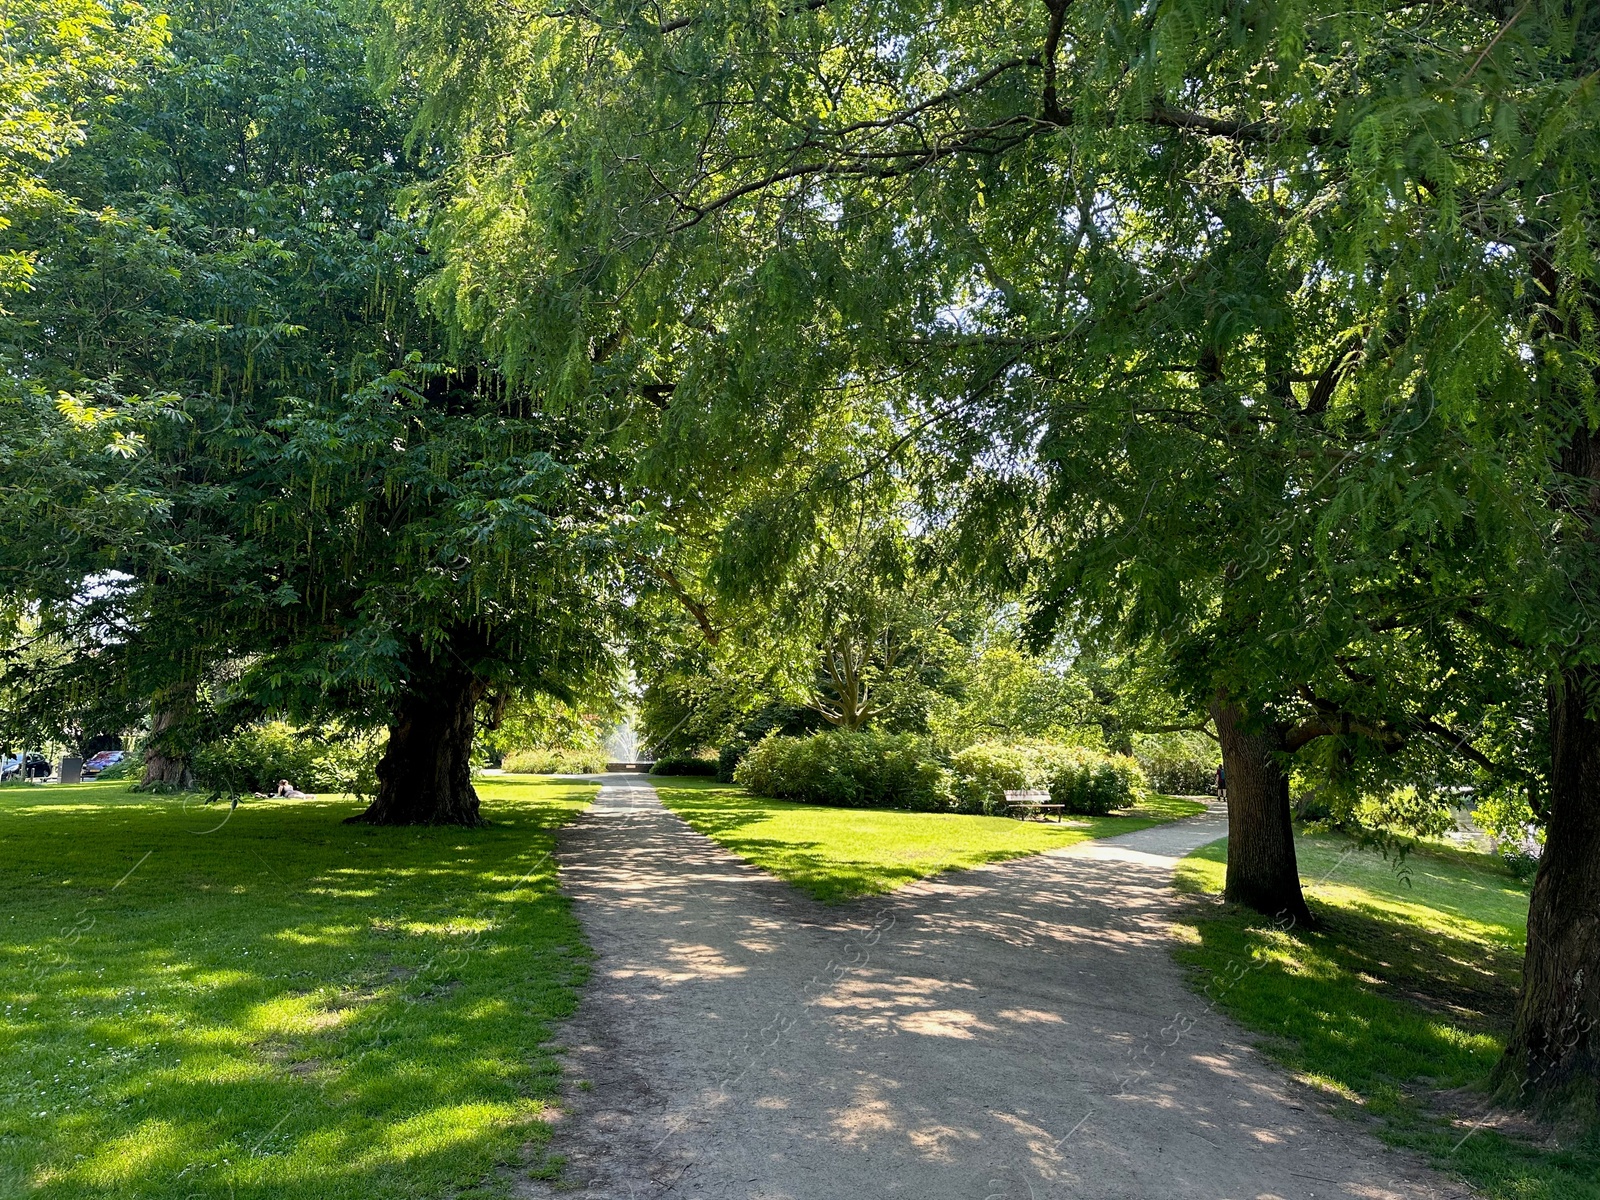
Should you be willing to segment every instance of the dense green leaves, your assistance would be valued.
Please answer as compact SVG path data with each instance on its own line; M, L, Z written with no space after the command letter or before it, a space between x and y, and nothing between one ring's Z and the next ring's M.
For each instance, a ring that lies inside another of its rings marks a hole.
M427 181L430 148L404 149L414 106L404 88L381 89L369 73L363 29L335 10L301 0L263 0L217 9L198 3L175 12L170 57L147 68L129 99L99 114L75 150L50 168L50 185L77 199L69 210L38 213L7 232L37 260L34 286L17 306L18 360L31 393L26 419L0 435L6 480L4 571L44 634L71 649L62 671L125 692L131 704L177 693L194 737L260 711L384 724L397 701L444 662L465 668L492 701L523 687L562 694L614 685L608 628L620 575L612 542L615 472L605 440L584 424L546 416L496 374L451 351L443 332L417 309L412 294L429 261L417 226L403 214L404 190ZM62 708L65 695L34 681L41 707Z
M490 22L465 5L394 5L396 47L429 83L425 123L456 138L434 235L449 257L429 288L436 308L564 402L617 408L652 431L649 452L668 488L688 469L755 480L721 562L750 574L803 551L809 487L774 495L764 481L808 452L821 481L830 459L813 454L847 413L924 446L919 471L942 467L952 484L930 493L937 521L959 511L971 558L1003 585L1036 582L1038 623L1168 648L1197 701L1221 682L1381 769L1442 771L1464 743L1481 782L1524 788L1542 769L1526 735L1540 708L1535 681L1582 629L1595 585L1587 552L1568 558L1547 498L1567 418L1536 401L1543 382L1530 374L1530 252L1546 244L1569 296L1589 277L1582 164L1593 149L1592 13L1585 7L1388 9L1334 4L1295 9L1184 0L1155 6L854 4L648 14L627 5Z

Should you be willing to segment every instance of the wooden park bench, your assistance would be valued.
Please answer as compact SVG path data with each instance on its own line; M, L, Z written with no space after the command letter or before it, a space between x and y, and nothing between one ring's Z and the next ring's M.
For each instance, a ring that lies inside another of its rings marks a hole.
M1049 814L1054 813L1057 823L1063 821L1064 804L1052 803L1049 791L1005 790L1004 797L1007 814L1019 820L1026 820L1035 815L1047 820Z

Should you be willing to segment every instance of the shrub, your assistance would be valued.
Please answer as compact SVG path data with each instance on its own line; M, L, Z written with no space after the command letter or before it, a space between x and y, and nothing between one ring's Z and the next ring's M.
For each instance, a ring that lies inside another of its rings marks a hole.
M1128 807L1138 802L1144 791L1143 777L1137 760L1127 755L1108 754L1080 748L1070 748L1067 760L1051 776L1049 788L1053 802L1061 803L1067 813L1102 816L1115 809Z
M535 774L591 774L603 772L606 767L605 751L600 748L575 748L557 749L536 748L514 751L504 756L501 768L510 773Z
M141 756L134 752L128 752L115 764L100 771L95 777L96 781L114 781L138 778L142 776L144 764Z
M649 771L650 775L667 776L717 776L719 768L718 761L696 756L673 755L665 757L654 762Z
M1204 734L1184 732L1153 735L1137 735L1134 740L1134 753L1148 786L1158 792L1174 795L1196 795L1213 793L1215 788L1215 771L1221 752Z
M1327 788L1303 785L1297 780L1291 783L1291 803L1295 819L1305 823L1325 823L1337 826L1339 819L1334 803Z
M826 722L816 710L782 701L775 701L765 705L743 720L724 738L717 755L717 778L723 782L733 783L735 770L753 744L772 733L801 737L825 730Z
M387 746L388 734L386 730L365 732L343 732L323 742L321 754L315 764L314 779L318 790L365 797L375 795L378 788L376 768Z
M1520 879L1528 881L1534 876L1543 850L1544 832L1524 793L1509 791L1492 793L1481 798L1472 812L1472 821L1490 837L1494 848L1510 871Z
M952 788L957 812L1000 814L1004 811L1004 791L1009 790L1025 790L1041 788L1047 783L1048 773L1041 774L1036 757L1020 746L997 743L978 743L954 754L951 759L951 769L954 779Z
M1051 778L1079 753L1096 753L1044 740L1026 740L1013 743L985 742L971 746L951 756L955 810L968 813L1004 815L1004 792L1008 790L1048 790Z
M951 768L955 781L953 788L957 811L1003 815L1005 790L1049 790L1053 801L1064 804L1067 812L1098 815L1136 803L1144 791L1144 780L1138 762L1129 756L1108 754L1092 748L1035 740L1008 744L983 742L952 755Z
M915 735L833 730L798 738L771 733L750 749L733 774L736 783L755 794L809 803L868 808L907 808L920 811L943 811L951 806L948 772L931 758L926 741Z
M375 766L382 747L382 737L338 733L330 737L309 736L280 720L242 728L196 750L190 764L198 786L221 795L274 791L279 780L286 779L303 792L371 794L376 790Z

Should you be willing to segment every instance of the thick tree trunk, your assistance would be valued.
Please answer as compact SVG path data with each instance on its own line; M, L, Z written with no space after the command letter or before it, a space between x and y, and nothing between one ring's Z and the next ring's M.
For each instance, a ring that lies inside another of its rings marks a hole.
M1551 774L1545 848L1532 890L1523 980L1514 1033L1498 1072L1498 1082L1507 1094L1515 1087L1524 1099L1549 1100L1574 1087L1592 1104L1600 1087L1600 723L1590 707L1600 695L1600 667L1569 669L1553 683L1550 706Z
M1256 731L1247 731L1246 713L1221 689L1212 700L1211 713L1219 734L1226 777L1229 829L1225 898L1274 917L1286 916L1300 923L1310 923L1310 915L1301 891L1291 819L1288 780L1280 756L1284 749L1283 729L1273 724Z
M349 822L382 825L480 825L479 800L470 780L470 758L475 728L475 708L486 687L466 672L449 672L415 685L397 704L389 731L388 746L377 767L378 791L372 804Z
M144 754L144 773L140 787L163 787L184 790L191 788L194 782L189 761L189 749L184 727L193 711L194 687L189 685L173 689L157 699L152 719L150 736L146 743Z

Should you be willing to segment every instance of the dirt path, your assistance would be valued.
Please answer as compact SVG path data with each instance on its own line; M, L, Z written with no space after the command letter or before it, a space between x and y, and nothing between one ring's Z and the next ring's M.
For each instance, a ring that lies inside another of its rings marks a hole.
M579 1015L566 1029L570 1116L556 1133L556 1150L567 1157L567 1188L557 1193L533 1184L527 1195L764 1200L839 1200L899 1196L931 1200L1041 1200L1046 1197L1209 1200L1464 1197L1470 1194L1329 1115L1245 1046L1243 1035L1184 984L1168 953L1169 878L1175 858L1226 833L1220 818L1201 818L1026 859L935 877L880 899L826 909L726 852L667 812L642 777L618 777L562 839L562 876L599 958Z

